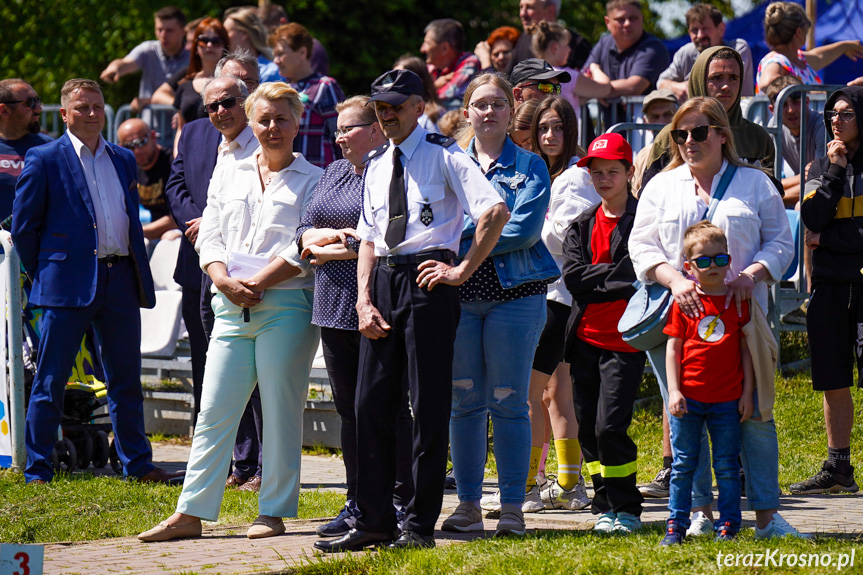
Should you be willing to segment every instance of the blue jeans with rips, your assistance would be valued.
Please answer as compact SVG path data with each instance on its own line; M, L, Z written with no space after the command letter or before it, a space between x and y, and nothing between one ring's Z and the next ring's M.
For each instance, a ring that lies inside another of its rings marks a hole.
M477 501L481 500L487 445L487 418L490 413L494 429L494 451L497 464L502 503L523 504L531 448L531 432L527 400L532 362L541 331L546 322L546 299L544 294L503 302L461 302L461 315L454 348L452 407L450 423L451 451L459 501Z

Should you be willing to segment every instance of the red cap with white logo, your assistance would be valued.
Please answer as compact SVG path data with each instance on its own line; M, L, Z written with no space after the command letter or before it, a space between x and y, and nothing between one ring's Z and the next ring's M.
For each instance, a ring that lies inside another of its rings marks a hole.
M592 158L599 158L611 160L623 160L627 162L631 165L633 160L633 155L631 147L624 137L617 133L609 133L597 137L590 145L588 149L588 154L577 162L577 166L581 167L585 167Z

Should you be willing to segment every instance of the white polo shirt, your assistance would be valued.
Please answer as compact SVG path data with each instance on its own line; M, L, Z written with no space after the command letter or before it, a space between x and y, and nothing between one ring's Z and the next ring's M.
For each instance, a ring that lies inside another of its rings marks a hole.
M393 154L396 147L391 141L385 151L368 161L363 196L363 211L356 230L360 238L374 244L376 256L415 254L432 250L447 249L457 253L464 223L465 212L475 223L490 207L504 202L476 165L457 145L445 146L426 139L428 132L417 125L409 136L397 147L401 149L407 197L408 221L404 241L391 250L384 240L389 220L389 188L393 170ZM432 220L427 226L419 219L426 206L432 211Z

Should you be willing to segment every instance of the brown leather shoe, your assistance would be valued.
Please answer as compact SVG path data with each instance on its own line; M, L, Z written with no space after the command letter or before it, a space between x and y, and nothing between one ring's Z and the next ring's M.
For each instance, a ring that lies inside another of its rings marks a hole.
M202 522L198 519L190 523L178 526L169 526L166 521L147 531L140 533L137 537L139 540L147 542L157 542L185 538L200 537L202 533Z
M242 491L256 492L260 492L261 482L261 477L257 476L253 476L238 489Z
M226 481L225 488L240 487L245 484L247 480L240 478L235 475L231 474Z
M185 475L185 471L179 472L169 472L162 468L156 467L145 475L138 478L137 481L144 483L151 483L182 484Z
M285 526L282 518L259 515L247 532L248 539L264 538L279 535L285 532Z
M48 483L45 481L40 479L36 479L27 483L27 485L45 485Z

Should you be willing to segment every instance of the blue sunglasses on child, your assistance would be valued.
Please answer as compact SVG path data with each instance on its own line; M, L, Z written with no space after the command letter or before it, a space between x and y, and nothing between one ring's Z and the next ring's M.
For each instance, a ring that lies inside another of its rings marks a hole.
M714 256L702 256L692 259L691 262L694 263L697 268L702 269L706 269L710 267L712 261L718 267L726 267L730 262L730 255L726 254L718 254Z

